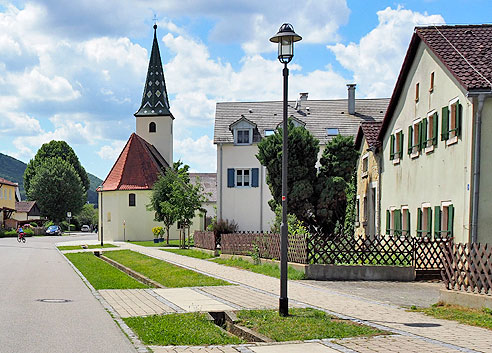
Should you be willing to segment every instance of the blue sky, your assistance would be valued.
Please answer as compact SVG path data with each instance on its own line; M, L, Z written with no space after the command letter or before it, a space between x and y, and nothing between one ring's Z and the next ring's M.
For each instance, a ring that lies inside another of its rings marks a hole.
M389 97L391 93L415 25L491 23L492 13L490 2L485 0L422 0L397 2L377 0L312 0L300 1L226 0L167 1L133 0L89 0L66 3L52 0L0 1L0 151L28 163L41 145L53 139L68 141L87 170L102 179L106 176L135 126L133 114L139 106L143 89L153 33L153 15L158 17L158 36L172 111L175 117L174 155L199 172L214 172L216 167L216 152L213 143L213 124L216 102L274 100L281 99L281 65L276 58L276 47L268 40L283 22L290 22L304 39L295 46L295 57L290 66L289 97L294 100L300 92L309 92L309 99L342 98L346 96L346 83L357 82L357 97Z

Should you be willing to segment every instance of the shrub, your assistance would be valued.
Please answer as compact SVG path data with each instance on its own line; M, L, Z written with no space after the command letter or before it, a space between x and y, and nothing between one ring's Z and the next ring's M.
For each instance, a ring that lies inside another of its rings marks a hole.
M30 225L32 227L38 227L38 224L35 222L31 222Z
M34 231L30 228L23 228L24 234L27 236L32 236L34 235Z
M289 235L308 235L308 231L306 227L303 222L298 219L295 214L287 214L288 232ZM280 234L281 229L280 228L282 220L282 207L278 205L275 211L275 218L274 222L271 227L272 233Z
M46 221L43 225L44 228L48 228L50 226L54 225L54 222L52 221Z
M226 219L225 220L221 219L217 220L219 221L213 223L213 228L212 228L215 236L216 242L216 246L220 244L221 242L221 235L224 234L234 233L238 231L238 224L236 223L232 220L230 221Z
M66 221L62 221L60 224L61 229L64 231L68 231L70 225L70 231L74 231L76 228L77 227L73 224L70 224Z

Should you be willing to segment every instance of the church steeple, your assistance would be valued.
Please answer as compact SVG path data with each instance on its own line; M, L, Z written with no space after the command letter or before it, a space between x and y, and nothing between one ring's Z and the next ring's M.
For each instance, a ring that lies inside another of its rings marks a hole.
M158 25L154 24L154 36L152 49L148 69L141 105L137 112L133 115L137 117L166 116L169 116L174 119L170 109L164 75L158 43L156 32L157 26Z

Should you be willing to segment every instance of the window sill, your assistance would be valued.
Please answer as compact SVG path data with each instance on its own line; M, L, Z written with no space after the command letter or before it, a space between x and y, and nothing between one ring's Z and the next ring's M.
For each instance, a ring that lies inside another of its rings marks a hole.
M235 146L247 146L252 145L252 143L234 143Z
M398 159L393 159L393 164L396 165L400 164L400 158L396 158Z
M430 145L432 146L429 146L425 148L425 152L426 154L430 153L434 151L434 145Z
M451 138L449 138L446 142L446 146L449 146L454 144L458 142L458 138L459 137L455 136Z
M414 152L410 155L411 159L414 159L419 157L420 153L419 151L415 152Z

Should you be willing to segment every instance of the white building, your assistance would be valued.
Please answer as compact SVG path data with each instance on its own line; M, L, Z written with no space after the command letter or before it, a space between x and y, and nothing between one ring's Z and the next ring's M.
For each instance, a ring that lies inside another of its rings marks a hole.
M464 26L442 26L416 27L378 137L382 143L381 194L381 228L386 227L386 234L408 234L432 238L448 237L453 236L457 242L477 241L482 242L492 242L492 177L492 57L492 25L468 25Z
M267 203L272 197L266 181L265 169L256 158L258 142L273 132L282 122L283 103L278 100L268 102L237 102L217 103L216 108L214 135L214 142L217 146L217 219L235 220L241 231L269 231L274 215ZM303 126L311 132L320 142L320 155L328 141L338 134L354 136L361 121L382 120L386 110L388 99L355 99L355 85L349 85L349 99L327 100L308 100L308 93L301 93L299 100L288 102L288 116L292 118L295 124Z

